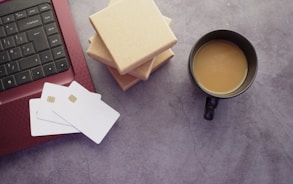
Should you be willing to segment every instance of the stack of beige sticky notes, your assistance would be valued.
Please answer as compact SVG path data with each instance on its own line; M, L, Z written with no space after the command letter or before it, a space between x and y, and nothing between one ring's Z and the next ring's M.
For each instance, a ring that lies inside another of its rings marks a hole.
M171 49L177 42L176 37L170 28L171 19L162 15L159 9L153 0L110 0L109 6L90 16L89 18L96 32L93 36L89 38L90 45L87 51L88 55L96 60L101 62L107 66L107 68L122 89L127 90L135 84L142 80L147 80L152 72L156 70L174 56L174 54Z

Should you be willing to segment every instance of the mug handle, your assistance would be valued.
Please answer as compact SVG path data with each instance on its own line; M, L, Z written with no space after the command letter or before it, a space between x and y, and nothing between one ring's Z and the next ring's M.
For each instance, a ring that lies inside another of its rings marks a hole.
M211 96L208 96L206 99L205 110L204 114L204 118L207 120L213 120L214 115L214 111L217 106L219 99L219 98Z

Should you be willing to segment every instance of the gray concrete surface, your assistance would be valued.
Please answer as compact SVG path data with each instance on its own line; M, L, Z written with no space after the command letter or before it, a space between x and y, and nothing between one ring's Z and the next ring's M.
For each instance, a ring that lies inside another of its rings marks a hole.
M121 90L103 65L86 56L97 92L102 94L103 100L119 111L122 116L99 146L80 134L69 135L8 156L0 158L0 183L7 184L40 184L45 183L80 184L218 184L293 184L293 79L293 0L265 0L261 1L249 0L244 1L214 0L155 0L163 14L173 19L171 26L178 39L178 43L173 49L175 56L169 63L152 75L148 81L141 82L125 93ZM187 67L188 57L192 45L203 35L217 29L228 29L238 32L248 38L254 46L258 55L259 69L255 82L247 92L235 98L220 101L214 120L210 122L203 119L205 96L190 80ZM100 10L108 4L107 0L69 0L69 1L84 53L89 45L87 39L95 32L88 21L88 16Z

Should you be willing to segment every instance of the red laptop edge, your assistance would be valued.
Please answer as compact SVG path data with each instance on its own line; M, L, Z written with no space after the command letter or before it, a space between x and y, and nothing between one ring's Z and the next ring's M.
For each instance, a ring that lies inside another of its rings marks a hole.
M62 135L52 136L32 137L30 131L29 100L32 98L40 98L42 87L45 82L49 82L62 85L67 85L74 80L78 82L91 91L94 91L94 86L89 71L74 24L71 15L70 9L67 0L51 0L52 6L54 8L56 15L64 40L68 54L70 59L71 67L68 71L20 86L0 93L0 156L6 155L44 142L53 139L60 137ZM4 99L10 99L5 101Z

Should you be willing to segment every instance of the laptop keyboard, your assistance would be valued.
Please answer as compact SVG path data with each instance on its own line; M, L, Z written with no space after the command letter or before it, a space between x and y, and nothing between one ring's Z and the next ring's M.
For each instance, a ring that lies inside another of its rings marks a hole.
M56 21L55 15L50 4L44 3L39 5L0 17L0 92L24 84L52 75L69 70L69 60L58 24Z

